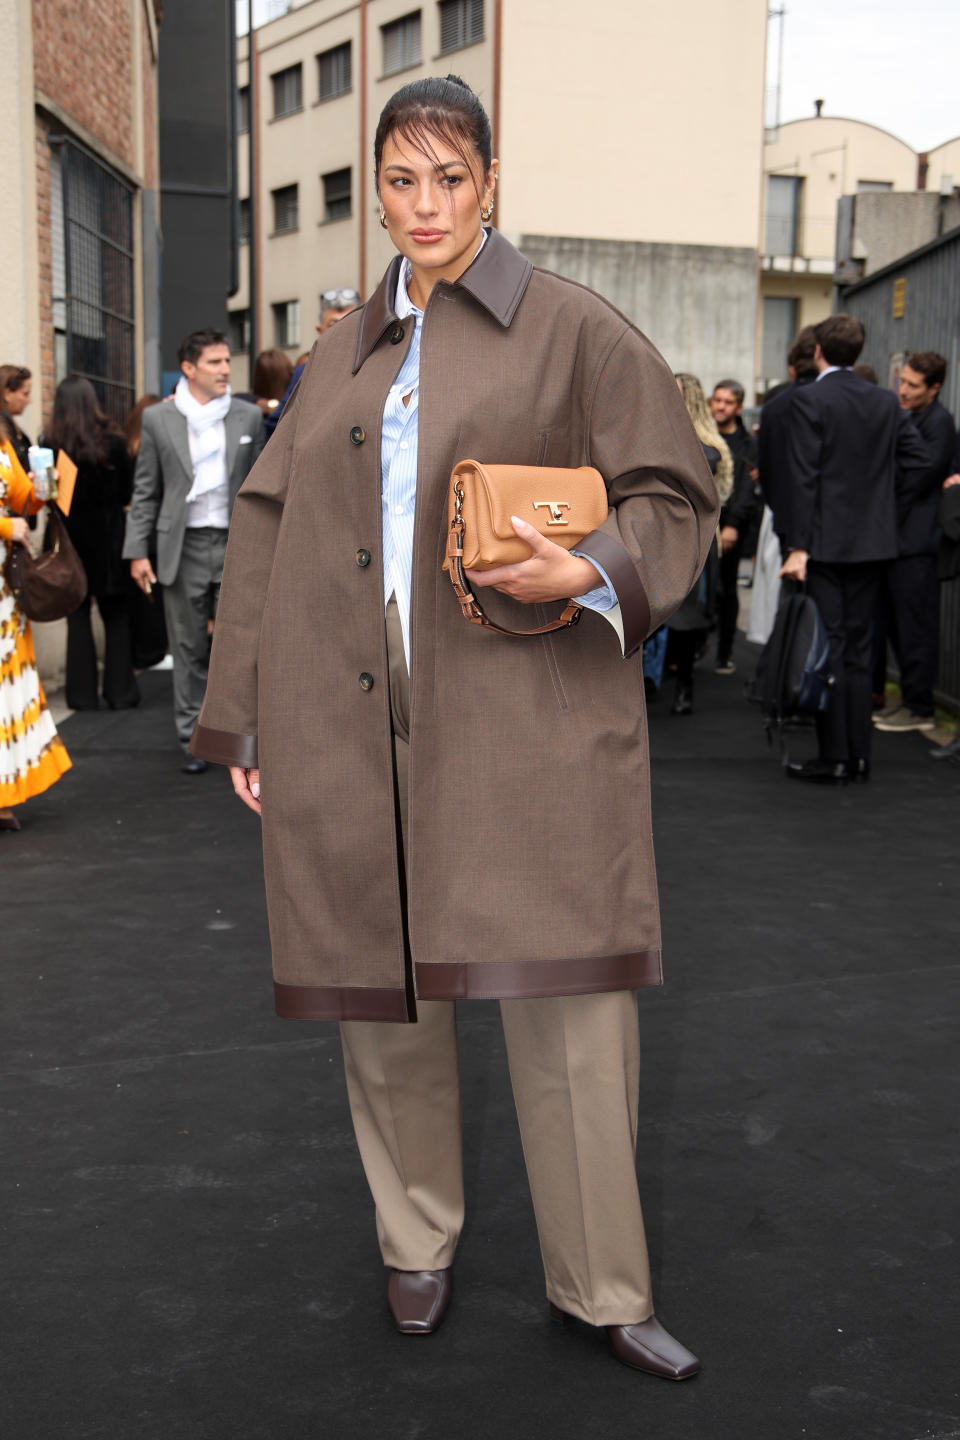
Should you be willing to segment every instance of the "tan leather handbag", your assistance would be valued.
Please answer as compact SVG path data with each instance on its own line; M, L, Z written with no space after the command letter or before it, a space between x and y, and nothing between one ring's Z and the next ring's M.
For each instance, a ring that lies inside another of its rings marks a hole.
M491 622L471 591L463 569L489 570L501 565L521 562L530 557L530 549L514 532L510 517L514 515L529 522L544 536L566 549L572 549L606 519L609 507L605 484L599 472L591 467L563 468L486 464L470 459L459 462L451 472L448 502L448 538L443 570L448 572L464 616L472 622L511 637L535 636L578 623L583 608L571 600L557 619L527 632L511 630Z

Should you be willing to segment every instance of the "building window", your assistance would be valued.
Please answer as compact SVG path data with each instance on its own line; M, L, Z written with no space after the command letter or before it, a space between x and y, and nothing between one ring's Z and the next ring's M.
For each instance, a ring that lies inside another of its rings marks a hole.
M236 93L237 103L237 133L245 133L250 131L250 89L248 85L238 88Z
M322 176L324 199L324 218L327 222L350 218L352 209L351 198L351 168L346 168Z
M462 48L482 40L484 36L484 0L439 0L441 42L440 49L442 54Z
M352 87L352 43L348 41L317 56L318 68L318 100L322 102L350 92Z
M893 182L889 181L863 180L857 181L857 191L861 193L870 192L888 192L893 190Z
M273 118L279 118L297 112L302 108L302 65L298 63L271 76L273 96Z
M272 305L274 321L274 344L281 348L292 348L300 345L300 304L298 300L293 300Z
M299 225L298 184L292 184L272 191L273 213L273 230L275 234L296 231Z
M228 312L228 337L230 348L232 354L241 354L249 351L250 343L250 314L249 309Z
M51 185L52 299L56 377L58 381L73 373L91 380L106 413L121 425L135 401L133 190L120 176L64 136L51 138Z
M762 319L762 351L763 385L764 390L788 378L788 352L798 331L798 302L797 298L764 297Z
M796 177L770 175L767 180L767 201L765 254L773 256L792 256L799 253L799 205L802 180Z
M381 27L383 42L383 74L387 76L421 63L422 58L421 35L421 12L417 11Z
M239 225L238 238L241 243L249 242L251 230L251 214L250 199L239 199L238 227Z

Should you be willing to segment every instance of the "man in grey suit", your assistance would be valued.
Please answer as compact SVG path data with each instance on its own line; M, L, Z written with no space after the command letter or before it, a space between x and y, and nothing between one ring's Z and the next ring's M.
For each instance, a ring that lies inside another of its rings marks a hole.
M193 774L205 771L206 763L191 756L187 748L204 698L209 654L208 624L216 616L229 521L234 499L264 445L263 415L257 406L230 397L230 350L223 333L210 329L193 332L181 344L178 357L182 374L172 402L146 409L122 554L131 561L131 578L147 595L159 579L173 660L174 711L177 736L184 753L183 772ZM157 574L148 556L156 532Z

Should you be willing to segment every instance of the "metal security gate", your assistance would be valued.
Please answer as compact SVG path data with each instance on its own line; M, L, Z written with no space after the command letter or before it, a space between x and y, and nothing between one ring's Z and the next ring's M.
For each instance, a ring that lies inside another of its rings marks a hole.
M106 412L121 425L135 402L135 324L134 319L133 188L117 174L67 137L53 135L54 191L58 190L56 171L59 167L59 195L54 194L52 207L54 262L53 306L58 358L58 381L65 374L79 374L91 380Z

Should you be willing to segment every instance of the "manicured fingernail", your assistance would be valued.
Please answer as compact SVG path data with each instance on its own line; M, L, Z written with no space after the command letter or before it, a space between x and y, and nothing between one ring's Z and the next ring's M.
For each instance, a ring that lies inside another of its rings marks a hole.
M259 782L252 782L251 787L251 792L254 797L255 798L259 799L260 795L260 787Z
M517 516L515 515L511 517L512 521L516 524L521 524L527 523Z

